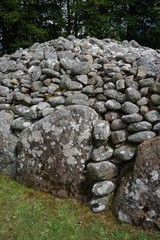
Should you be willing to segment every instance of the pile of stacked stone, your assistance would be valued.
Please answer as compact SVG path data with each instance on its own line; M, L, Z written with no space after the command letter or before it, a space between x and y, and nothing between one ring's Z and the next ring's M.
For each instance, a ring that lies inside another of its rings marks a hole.
M5 55L0 58L0 111L10 111L14 117L11 123L11 129L17 137L23 130L42 118L50 114L56 109L62 109L70 105L84 105L92 108L99 114L99 119L94 125L93 134L94 148L91 154L91 159L87 166L88 175L93 182L92 194L93 198L90 203L94 211L100 211L105 209L116 187L116 179L122 162L131 161L135 155L137 145L148 139L152 138L159 134L160 130L160 51L140 46L136 41L126 42L128 41L120 42L109 39L98 40L97 38L78 39L73 36L68 36L68 38L61 38L40 44L36 43L28 49L19 49L13 54L9 55Z

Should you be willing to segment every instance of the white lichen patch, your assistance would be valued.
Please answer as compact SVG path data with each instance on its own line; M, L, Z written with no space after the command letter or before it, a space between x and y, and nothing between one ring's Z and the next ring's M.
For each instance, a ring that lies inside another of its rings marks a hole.
M43 153L43 151L39 149L34 148L31 152L31 153L33 156L34 157L40 157Z
M56 127L53 125L51 129L53 132L54 130L54 134L57 138L63 133L63 129L58 127ZM58 138L58 140L59 140L59 139Z
M73 130L74 131L75 131L79 132L80 126L79 122L77 125L75 122L71 122L70 125Z
M137 178L136 181L136 186L137 190L141 193L146 193L148 190L148 188L142 180Z
M27 136L24 136L21 140L22 145L25 146L26 149L29 149L30 147L30 145L28 141Z
M31 133L32 134L28 136L28 138L29 142L35 141L33 142L41 143L41 145L44 141L43 137L42 136L40 131L33 131L35 132Z
M56 144L54 140L53 142L50 143L51 146L54 146Z
M42 127L46 133L50 132L51 130L52 125L51 124L50 122L43 122Z
M130 217L121 210L119 210L118 213L118 218L119 220L124 222L131 223L131 221Z
M24 124L23 122L23 127L27 128L28 127L32 124L29 122L25 122Z
M85 139L88 139L89 138L91 133L90 132L90 128L89 127L86 129L80 134L79 139L81 142Z
M159 198L160 198L160 188L156 190L155 195Z
M157 181L159 179L159 175L158 171L154 170L149 174L151 175L151 179L154 181Z
M66 162L70 165L76 165L77 164L77 160L76 159L74 156L75 152L76 149L73 149L71 142L70 142L67 144L63 145L63 154L66 158Z

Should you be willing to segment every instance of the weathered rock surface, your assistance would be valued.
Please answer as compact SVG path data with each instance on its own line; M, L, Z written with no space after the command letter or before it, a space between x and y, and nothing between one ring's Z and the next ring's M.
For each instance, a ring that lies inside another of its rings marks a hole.
M58 110L34 124L22 132L20 139L17 163L17 176L18 180L28 185L44 191L50 192L55 196L64 197L68 196L80 199L85 198L86 193L83 193L84 188L87 187L86 179L84 174L85 162L89 159L91 151L93 147L92 138L91 134L93 126L92 124L98 117L95 111L90 108L83 106L72 106Z
M93 163L89 163L87 166L87 170L91 179L94 180L99 180L97 181L103 180L107 180L112 178L116 176L118 172L118 169L115 164L112 163L108 161L102 161L104 162Z
M0 117L0 159L0 172L4 174L6 174L10 176L15 177L16 169L16 147L18 139L11 131L10 128L10 124L13 120L13 116L14 117L12 112L2 111L1 110Z
M116 186L113 182L108 180L109 181L104 181L98 182L95 184L94 185L92 189L92 193L93 195L99 197L97 196L101 196L102 197L110 194L115 190L115 186Z
M147 228L151 227L160 230L160 187L159 189L160 183L160 137L159 137L146 141L139 145L135 164L134 168L133 177L131 177L127 181L124 177L122 180L121 186L118 193L116 197L118 199L116 203L116 211L119 219L126 222L133 223L139 226L141 225Z
M114 154L115 157L121 161L128 161L132 159L133 159L133 158L135 154L136 148L133 146L129 145L126 145L119 147L115 149Z

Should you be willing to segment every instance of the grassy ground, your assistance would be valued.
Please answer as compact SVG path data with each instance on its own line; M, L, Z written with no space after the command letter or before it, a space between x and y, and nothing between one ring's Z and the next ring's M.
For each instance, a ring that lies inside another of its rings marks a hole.
M55 200L52 196L24 187L5 176L0 176L0 240L153 240L160 240L160 233L147 231L124 224L120 224L110 212L98 214L95 214L90 211L88 207L75 201L69 199L61 200Z

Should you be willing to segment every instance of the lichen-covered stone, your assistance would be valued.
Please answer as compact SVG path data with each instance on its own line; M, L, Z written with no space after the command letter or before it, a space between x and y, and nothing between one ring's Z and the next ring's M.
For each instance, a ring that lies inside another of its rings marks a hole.
M111 197L112 196L107 196L103 197L96 197L91 199L89 203L90 207L91 207L92 211L96 213L101 212L103 211L111 205L110 201Z
M139 107L137 107L137 105L127 101L122 105L122 110L124 113L129 114L138 113L139 111Z
M146 121L141 121L143 122L134 123L130 124L127 129L128 131L132 132L145 131L153 129L152 128L152 124Z
M93 136L93 137L95 141L95 143L97 146L102 144L106 141L107 141L111 133L110 129L110 125L108 121L101 120L97 120L94 125Z
M113 153L113 150L109 145L106 145L96 148L95 147L91 154L91 159L96 162L103 161L108 159L112 157Z
M128 136L128 132L125 130L119 130L117 131L113 131L111 134L111 138L113 143L116 144L121 143L126 141Z
M137 154L133 173L133 177L128 178L122 178L120 187L118 193L116 197L117 201L115 202L115 206L116 212L120 220L125 222L134 223L135 225L142 226L146 228L154 228L160 230L160 191L159 187L160 183L160 137L158 137L153 139L145 141L145 142L138 146L138 150Z
M140 100L141 96L140 92L134 88L130 87L128 88L127 88L125 92L127 100L132 102L135 103L139 100Z
M20 139L17 163L17 179L29 186L31 186L43 191L50 192L55 196L63 197L68 196L82 199L86 197L85 187L86 189L87 187L86 179L84 173L85 163L90 157L93 146L91 133L93 128L92 124L98 117L95 111L90 108L83 106L71 106L57 111L32 125L22 132Z
M123 115L121 119L123 119L121 120L128 124L142 121L143 120L143 116L139 115L141 114L134 113L133 114L125 115Z
M121 161L128 161L132 159L133 159L133 158L135 154L136 148L134 146L128 145L123 145L125 146L121 146L115 149L114 154L115 157Z
M120 119L115 119L111 124L111 130L115 131L118 130L126 129L127 127L127 125Z
M89 73L91 68L91 64L87 62L74 62L72 65L71 69L71 73L74 75L78 75L82 74L84 75Z
M31 121L27 121L25 118L21 117L20 117L16 119L14 119L11 123L11 129L14 130L21 131L28 127L32 124Z
M92 193L93 195L99 197L97 196L101 197L100 196L102 197L110 194L114 191L116 186L115 183L111 182L113 181L106 180L108 181L103 181L95 183L92 188Z
M92 180L100 181L101 180L107 180L112 178L116 176L118 172L118 169L115 164L112 163L108 161L102 161L104 162L93 163L89 163L87 166L87 170L89 175Z
M121 104L115 100L108 100L106 103L106 105L107 109L112 110L116 110L114 111L119 110L121 109Z
M160 120L160 113L159 112L155 110L150 110L152 111L148 111L144 116L147 121L151 123L155 123L154 124L159 122Z
M132 142L133 143L141 143L146 140L153 138L156 136L156 133L152 131L142 131L140 132L139 132L132 134L128 137L128 141Z
M140 87L142 88L143 87L148 87L152 84L154 83L154 79L152 78L146 78L148 79L143 79L138 82Z
M16 171L16 147L18 139L11 131L10 128L10 124L13 120L14 115L13 114L10 110L10 112L6 111L1 111L0 114L0 156L0 173L2 174L6 174L12 177L15 177Z

